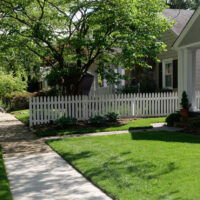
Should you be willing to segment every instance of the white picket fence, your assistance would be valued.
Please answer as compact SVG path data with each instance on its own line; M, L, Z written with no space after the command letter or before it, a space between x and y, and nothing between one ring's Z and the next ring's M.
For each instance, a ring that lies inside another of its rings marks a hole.
M63 116L68 117L74 117L80 120L86 120L90 117L97 115L104 115L110 112L115 112L120 114L123 118L130 117L147 117L166 116L171 113L176 111L178 108L178 96L176 92L170 93L156 93L134 94L122 94L112 95L90 96L69 96L47 97L34 97L30 99L30 126L44 124L54 121L58 119Z

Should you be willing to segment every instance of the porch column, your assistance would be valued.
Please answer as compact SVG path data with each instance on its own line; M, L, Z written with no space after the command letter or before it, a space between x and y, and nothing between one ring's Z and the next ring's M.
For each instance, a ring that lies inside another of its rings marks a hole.
M186 48L182 50L179 50L178 53L178 57L179 61L178 70L178 80L179 86L178 90L179 96L179 101L181 101L182 93L184 91L186 91L187 94L190 102L191 104L191 109L192 111L196 110L196 106L195 89L195 80L196 74L195 76L196 68L196 50L193 50Z

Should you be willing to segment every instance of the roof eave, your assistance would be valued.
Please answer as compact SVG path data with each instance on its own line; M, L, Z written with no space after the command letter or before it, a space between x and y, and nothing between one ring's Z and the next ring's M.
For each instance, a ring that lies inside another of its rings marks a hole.
M172 46L172 49L176 50L179 49L179 46L182 41L183 40L185 36L188 32L198 17L199 15L200 17L200 5L198 8L193 14L190 19L185 26L180 34L177 38Z

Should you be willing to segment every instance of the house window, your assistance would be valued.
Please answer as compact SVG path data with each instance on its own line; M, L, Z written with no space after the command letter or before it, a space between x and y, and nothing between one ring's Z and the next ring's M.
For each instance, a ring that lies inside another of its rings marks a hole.
M171 59L167 59L169 60L163 60L163 88L172 89L173 87L173 60Z

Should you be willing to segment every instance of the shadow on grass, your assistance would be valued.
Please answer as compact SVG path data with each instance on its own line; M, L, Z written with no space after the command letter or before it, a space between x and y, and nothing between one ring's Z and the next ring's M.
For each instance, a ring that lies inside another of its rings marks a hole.
M143 160L138 160L131 157L131 152L123 152L116 156L110 157L106 160L101 160L101 164L85 167L85 170L76 165L76 163L82 163L81 166L83 166L83 162L88 159L93 159L93 156L97 156L93 152L85 151L77 154L71 153L63 153L59 152L62 157L84 176L95 185L102 188L101 189L115 199L119 197L119 195L111 194L108 187L102 186L98 184L102 182L102 180L114 186L115 190L134 190L134 187L138 184L138 180L141 180L147 183L148 182L153 179L159 179L159 177L166 175L173 172L179 168L175 166L175 163L167 163L167 165L161 169L157 165L152 162L147 161ZM172 192L166 195L166 199L178 192L177 190L176 192ZM148 195L150 191L142 191ZM165 199L165 197L163 196L157 199Z
M139 127L130 127L124 128L124 125L122 124L118 125L104 127L96 126L98 127L80 128L75 128L62 130L56 129L58 130L49 130L41 131L43 130L37 131L35 131L35 134L39 137L57 136L69 135L78 134L96 133L101 132L106 132L119 131L123 131L128 130L129 132L135 130L147 129L151 129L154 128L150 125L151 126Z
M200 136L196 135L187 134L179 132L175 132L161 131L152 131L148 132L137 132L131 133L131 136L133 140L148 140L157 141L172 142L189 143L194 143L199 144L200 142Z

